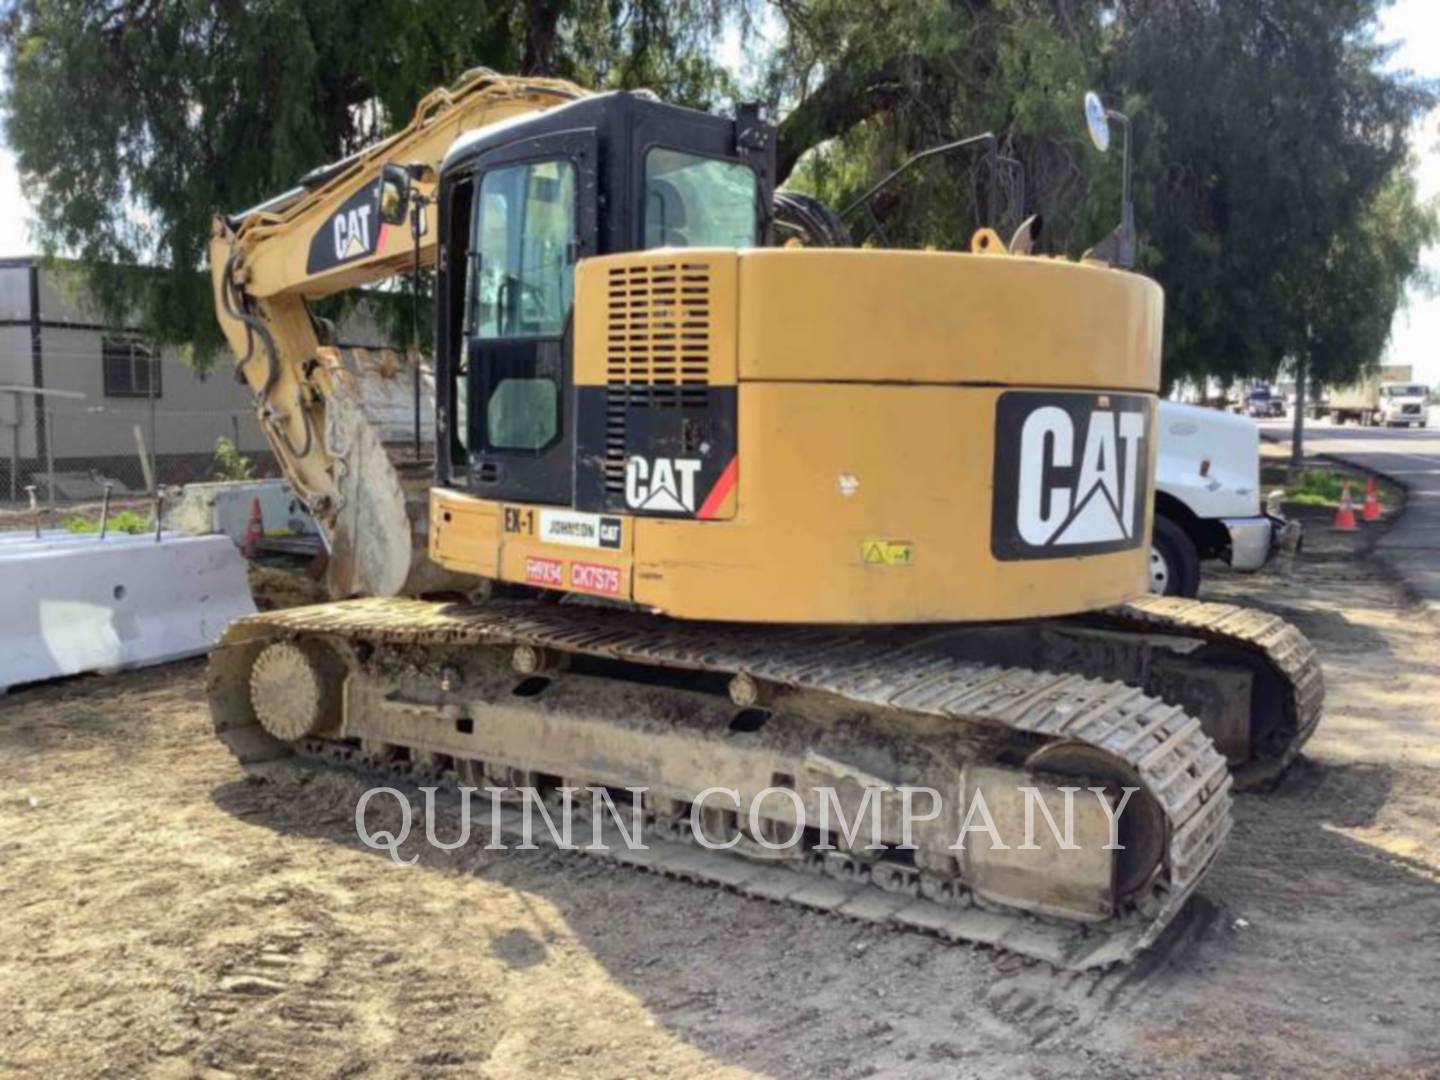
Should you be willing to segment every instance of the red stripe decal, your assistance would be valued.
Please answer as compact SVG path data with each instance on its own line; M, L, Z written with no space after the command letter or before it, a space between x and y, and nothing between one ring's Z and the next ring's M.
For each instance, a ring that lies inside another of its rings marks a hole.
M738 477L738 456L732 458L712 488L696 516L702 520L714 518L735 485Z

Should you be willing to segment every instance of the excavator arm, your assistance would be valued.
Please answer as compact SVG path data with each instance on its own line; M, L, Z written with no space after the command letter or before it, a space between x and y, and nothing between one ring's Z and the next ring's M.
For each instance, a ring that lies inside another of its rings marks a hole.
M479 69L423 98L406 128L350 157L312 172L294 189L240 214L215 217L209 255L217 317L236 360L237 377L251 389L259 425L285 476L316 519L329 550L327 584L332 596L417 594L442 587L441 572L425 560L425 491L431 479L433 438L414 439L412 397L417 384L430 406L420 411L424 423L433 426L433 381L415 352L403 358L388 350L338 349L310 310L308 301L385 280L416 265L434 265L438 216L416 208L410 226L384 224L380 212L380 178L385 164L400 163L412 170L417 207L423 206L444 155L460 134L577 100L588 92L565 81L510 77Z

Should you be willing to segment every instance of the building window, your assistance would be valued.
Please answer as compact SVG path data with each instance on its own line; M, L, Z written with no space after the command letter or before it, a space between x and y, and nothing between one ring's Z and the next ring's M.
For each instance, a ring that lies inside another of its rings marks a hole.
M105 338L102 344L104 383L104 394L108 397L161 397L161 375L159 358L149 346L138 340L130 338Z

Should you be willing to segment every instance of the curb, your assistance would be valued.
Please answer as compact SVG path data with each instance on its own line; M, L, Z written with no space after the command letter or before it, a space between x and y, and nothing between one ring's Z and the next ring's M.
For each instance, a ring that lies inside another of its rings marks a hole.
M1412 568L1405 563L1419 560L1422 556L1407 556L1402 549L1398 554L1394 549L1388 552L1381 549L1378 540L1368 549L1368 555L1384 566L1396 577L1406 595L1419 606L1431 622L1440 628L1440 596L1432 599ZM1326 452L1306 455L1316 459L1335 463L1381 479L1406 493L1406 504L1390 522L1392 526L1407 510L1411 497L1409 485L1393 475L1338 454ZM1289 441L1261 432L1261 440L1277 444Z
M1417 582L1416 575L1405 564L1406 560L1389 555L1376 552L1374 557L1396 575L1407 595L1421 607L1424 615L1436 626L1440 628L1440 599L1433 599L1425 595L1423 589Z
M1434 598L1427 595L1427 591L1414 570L1405 564L1417 557L1405 555L1403 549L1397 554L1396 549L1383 550L1378 540L1369 550L1369 555L1386 568L1396 577L1406 595L1421 608L1422 614L1436 626L1440 628L1440 597ZM1378 477L1406 492L1406 504L1390 523L1392 527L1407 510L1411 497L1409 485L1392 475L1333 453L1323 453L1314 456Z

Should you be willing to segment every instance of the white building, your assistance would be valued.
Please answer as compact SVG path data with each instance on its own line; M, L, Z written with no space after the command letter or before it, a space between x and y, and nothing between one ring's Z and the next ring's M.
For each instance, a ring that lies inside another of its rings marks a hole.
M49 470L53 467L57 499L94 498L103 480L115 481L117 493L146 491L150 481L139 450L142 443L162 485L209 478L217 439L228 437L265 473L274 467L251 408L249 390L234 379L232 355L222 350L207 375L198 375L173 348L152 349L133 328L105 325L85 296L77 272L30 258L0 259L0 501L25 498L24 485L34 483L46 498ZM361 322L363 339L377 337L370 320L348 320L344 330L353 341L351 322Z

